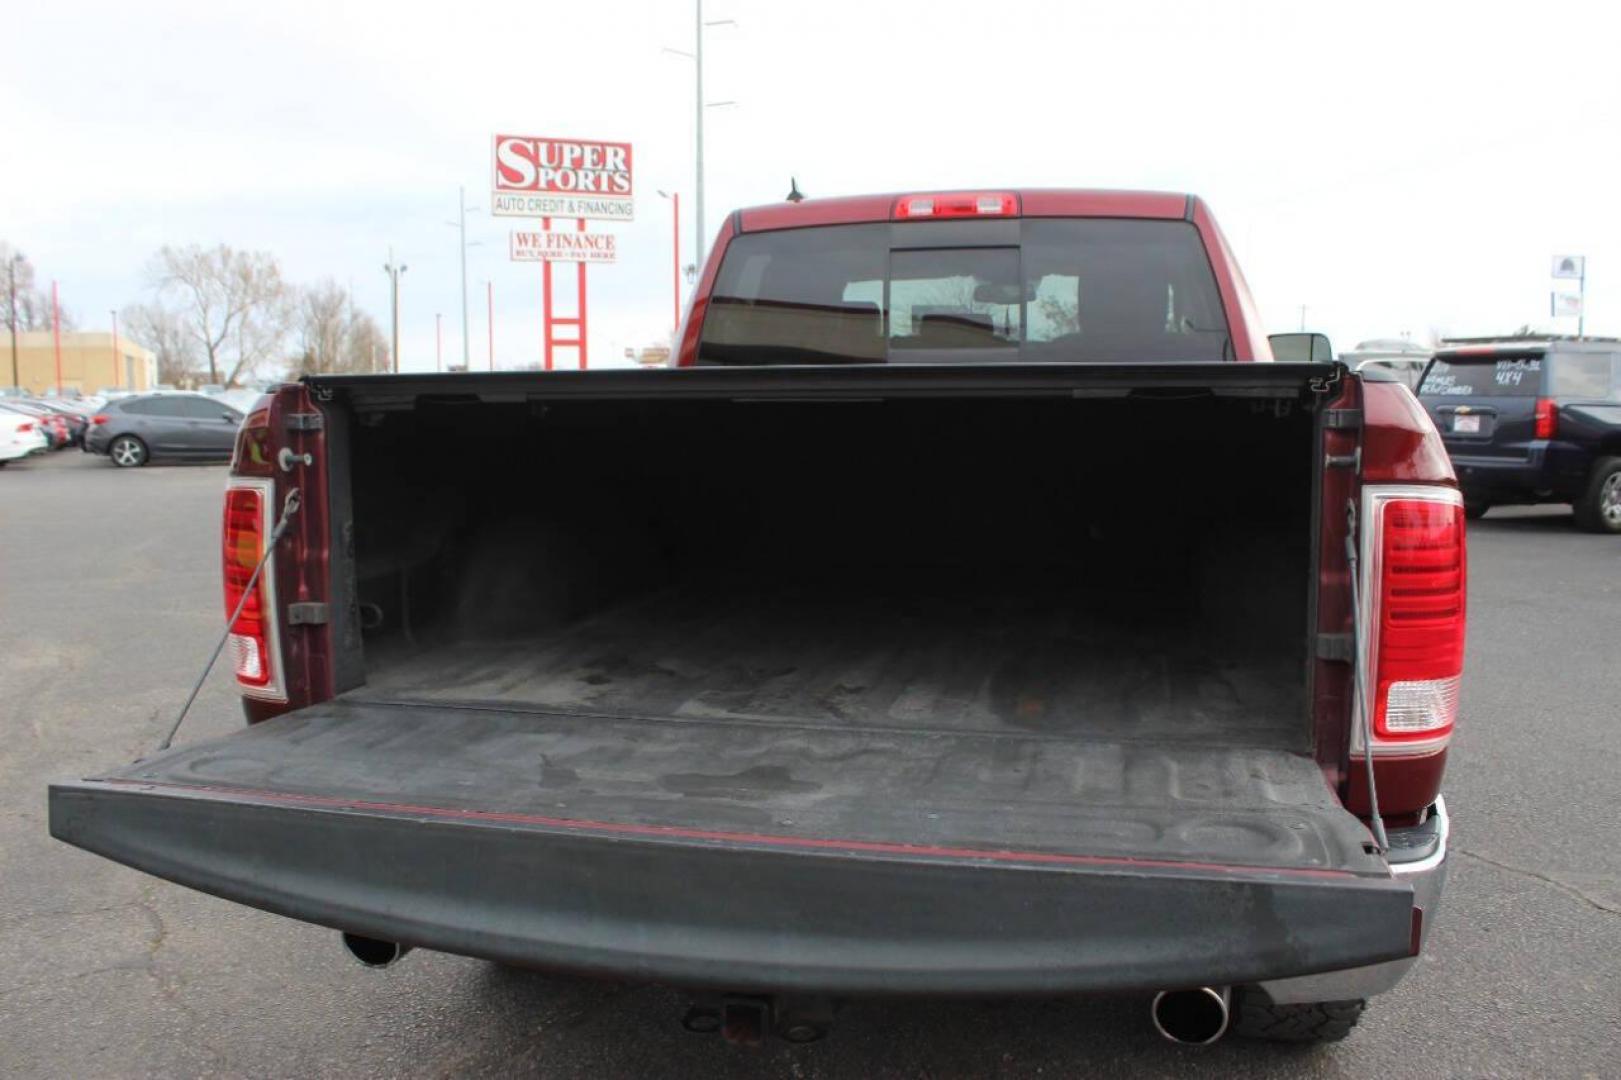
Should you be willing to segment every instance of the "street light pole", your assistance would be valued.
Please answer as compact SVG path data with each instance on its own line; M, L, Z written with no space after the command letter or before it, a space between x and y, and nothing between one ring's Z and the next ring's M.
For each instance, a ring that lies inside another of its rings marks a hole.
M391 357L392 371L397 374L399 370L399 278L409 268L405 265L395 263L393 251L389 248L389 260L383 268L390 279L391 289L391 318L392 330Z
M696 243L700 250L707 241L705 226L704 151L704 117L703 42L704 37L703 0L696 0L695 54L696 84L695 112L696 116L695 175L695 200Z
M1585 332L1585 268L1586 256L1581 259L1581 271L1579 277L1578 337L1584 336Z
M461 297L462 306L461 318L463 353L463 370L470 370L469 320L468 313L466 218L465 186L458 186L458 221L460 245Z
M705 22L703 15L703 0L695 0L695 47L693 52L666 47L664 51L693 60L695 68L695 222L696 231L695 245L701 251L708 240L705 227L704 166L704 112L706 108L737 104L733 101L706 102L704 93L703 60L704 31L706 26L736 25L733 19L722 19Z
M480 246L480 242L468 243L466 235L466 215L468 208L465 199L465 186L458 186L458 219L445 224L458 229L460 246L461 301L463 370L470 370L470 335L467 266L467 249L471 246Z
M667 193L659 189L658 194L671 200L673 209L673 260L672 264L673 272L672 280L673 292L673 325L678 333L681 316L680 291L680 203L679 192Z
M12 256L7 265L9 281L9 315L13 387L21 388L19 371L17 333L16 268L22 258L21 254Z
M53 332L55 360L56 397L62 397L60 322L60 313L58 283L53 279L52 286L53 324Z

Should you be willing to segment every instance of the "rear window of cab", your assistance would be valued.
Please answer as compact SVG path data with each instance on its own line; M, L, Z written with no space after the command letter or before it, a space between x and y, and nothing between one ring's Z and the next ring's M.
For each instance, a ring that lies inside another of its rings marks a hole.
M742 234L729 243L710 296L700 336L698 363L739 365L871 363L1186 361L1220 361L1232 355L1219 291L1198 230L1187 221L1031 218L1018 220L838 225Z

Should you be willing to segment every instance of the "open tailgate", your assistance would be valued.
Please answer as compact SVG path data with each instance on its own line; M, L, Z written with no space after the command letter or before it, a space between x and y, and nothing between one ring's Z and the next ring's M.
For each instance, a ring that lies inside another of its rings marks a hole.
M1310 758L1277 750L917 731L857 731L338 699L212 741L171 750L107 776L50 787L50 830L56 838L187 886L297 919L408 944L520 964L734 989L985 994L1172 987L1276 979L1408 957L1414 937L1412 891L1365 849L1366 830L1336 803Z

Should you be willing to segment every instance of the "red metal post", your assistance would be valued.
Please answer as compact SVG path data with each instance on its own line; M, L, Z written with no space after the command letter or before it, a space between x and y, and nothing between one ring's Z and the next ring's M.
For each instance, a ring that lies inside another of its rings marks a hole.
M588 341L586 268L584 261L576 263L577 301L577 312L572 318L554 315L552 260L543 259L543 272L544 370L555 370L554 352L557 345L578 349L580 370L588 369ZM560 325L576 327L576 336L572 339L559 339L555 328ZM583 233L586 229L586 220L580 217L576 221L577 229ZM551 222L550 217L542 219L544 230L550 232Z
M493 316L493 281L487 281L487 322L489 358L489 370L494 372L494 339Z
M552 303L552 268L550 260L543 260L543 284L544 370L549 371L553 370L553 326ZM550 231L551 223L549 217L543 217L542 222L543 231Z
M583 260L577 264L578 298L578 312L577 325L579 366L580 370L587 370L587 305L586 264ZM586 219L577 219L578 232L586 231Z
M53 330L55 366L56 396L60 397L62 392L61 346L60 335L60 316L58 283L53 279L52 286L53 320Z
M681 314L680 295L680 249L679 245L680 223L680 202L679 191L672 194L673 212L673 262L674 332L678 334Z

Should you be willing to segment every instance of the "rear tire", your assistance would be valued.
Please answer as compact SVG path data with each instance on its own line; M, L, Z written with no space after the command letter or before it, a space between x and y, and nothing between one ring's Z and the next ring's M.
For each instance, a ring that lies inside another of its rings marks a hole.
M1366 1008L1366 999L1296 1004L1274 1004L1259 990L1235 990L1231 1031L1241 1037L1277 1042L1298 1043L1330 1042L1344 1039L1357 1024Z
M1586 492L1574 505L1577 527L1587 531L1616 534L1621 532L1621 457L1607 457L1598 460L1594 465Z
M109 456L115 465L125 468L139 467L147 462L149 456L147 448L139 438L131 435L121 435L111 441L108 450Z

